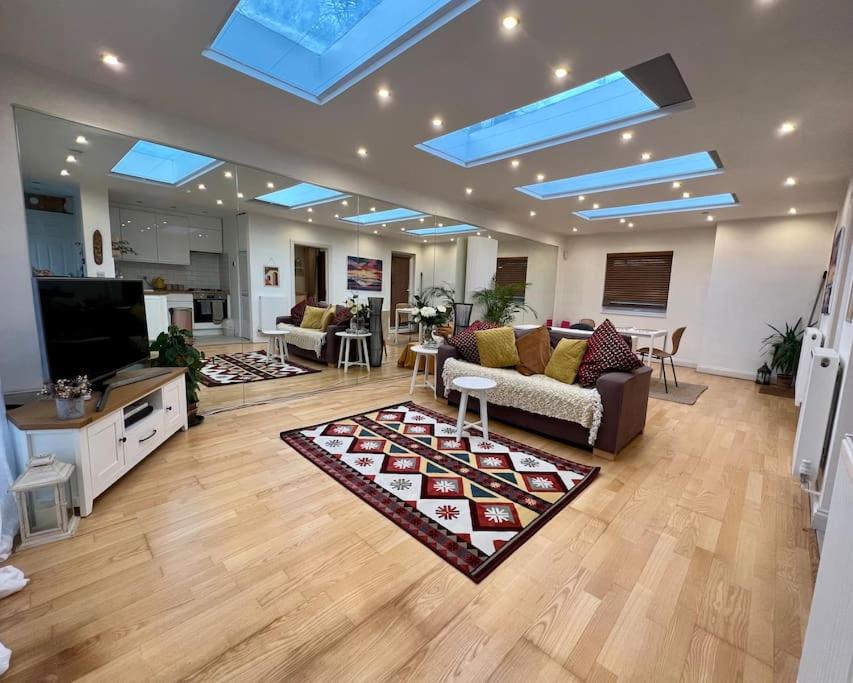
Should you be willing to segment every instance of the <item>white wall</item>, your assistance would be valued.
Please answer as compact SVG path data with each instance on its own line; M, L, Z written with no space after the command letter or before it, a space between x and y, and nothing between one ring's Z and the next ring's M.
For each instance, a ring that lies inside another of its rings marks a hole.
M80 211L87 277L115 277L115 265L112 252L112 243L109 207L108 187L106 183L81 183L79 190L80 202ZM101 265L96 265L94 260L93 245L93 235L96 230L100 230L103 242L103 261Z
M499 237L497 257L527 257L527 280L530 284L526 291L525 300L537 313L526 312L516 315L516 323L544 322L553 317L554 308L558 247L530 241Z
M464 287L465 301L469 302L473 301L473 292L482 288L489 287L496 272L498 244L496 240L480 237L465 237L466 247L466 278ZM472 319L477 319L479 315L476 308Z
M698 363L701 355L703 332L703 311L714 251L714 227L694 229L612 233L587 236L575 236L567 240L566 257L558 256L554 316L555 325L567 319L573 324L582 318L590 318L599 323L608 317L616 326L665 329L671 332L682 325L687 327L676 361L689 366ZM653 316L625 315L602 312L602 301L607 253L672 250L673 258L667 313Z
M835 214L817 215L720 222L717 227L713 261L705 310L702 352L699 370L751 378L766 358L761 349L761 341L770 331L766 323L782 326L785 322L794 323L800 316L806 321L814 301L822 272L826 269L835 221Z

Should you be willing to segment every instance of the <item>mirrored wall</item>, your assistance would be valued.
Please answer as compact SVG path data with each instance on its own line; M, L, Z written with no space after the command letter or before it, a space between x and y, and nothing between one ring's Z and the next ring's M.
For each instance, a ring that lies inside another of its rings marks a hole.
M406 348L427 334L413 318L416 305L443 306L463 323L489 314L488 298L476 294L495 285L515 287L513 324L544 324L553 310L557 248L367 196L214 158L203 150L183 150L177 142L140 140L19 108L16 113L32 274L71 277L109 277L142 281L149 338L153 340L172 325L190 332L185 339L205 357L198 406L202 414L263 402L314 396L316 391L400 376ZM435 337L451 332L452 325L438 326ZM338 362L369 363L343 369Z

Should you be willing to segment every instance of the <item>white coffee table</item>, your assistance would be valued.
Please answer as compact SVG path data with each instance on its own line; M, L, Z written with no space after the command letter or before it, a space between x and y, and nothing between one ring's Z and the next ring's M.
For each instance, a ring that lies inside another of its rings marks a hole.
M339 351L338 368L343 367L346 374L350 367L365 367L370 374L370 366L367 340L371 335L370 331L360 332L342 331L335 334L342 339ZM350 344L353 339L356 343L358 360L354 361L350 361Z
M271 329L266 330L261 330L261 334L267 337L267 355L271 358L277 358L283 363L289 359L286 337L291 333L287 330Z
M438 346L414 345L411 350L416 354L410 388L410 395L412 395L417 386L431 388L435 397L436 393L437 371L437 363L435 363L435 380L430 383L429 362L430 357L436 358L438 353ZM422 357L424 363L422 384L416 384L419 372L419 365Z
M487 392L497 386L496 382L486 378L471 376L463 376L453 380L451 384L452 388L460 391L461 395L457 424L456 438L461 439L465 429L479 428L482 432L484 440L489 440ZM466 422L465 418L467 411L468 395L474 393L479 400L480 410L480 421Z

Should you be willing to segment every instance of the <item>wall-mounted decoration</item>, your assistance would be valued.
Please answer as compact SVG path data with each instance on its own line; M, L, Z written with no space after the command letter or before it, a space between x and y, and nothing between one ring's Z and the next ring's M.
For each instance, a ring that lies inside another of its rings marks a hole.
M382 288L382 260L378 259L371 259L353 256L348 256L347 263L347 288L351 290L356 290L377 292L381 292Z
M280 279L279 268L276 266L264 266L264 287L279 287L280 283Z
M96 229L93 234L93 249L94 261L96 265L103 265L103 238L100 230Z
M822 309L822 314L829 314L830 310L834 281L836 273L841 245L843 241L844 227L839 225L837 229L834 237L826 281Z

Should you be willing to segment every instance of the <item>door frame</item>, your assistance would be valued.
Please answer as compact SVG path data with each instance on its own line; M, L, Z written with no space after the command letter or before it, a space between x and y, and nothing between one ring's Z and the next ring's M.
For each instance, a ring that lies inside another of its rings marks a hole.
M297 246L310 247L326 251L325 285L326 285L327 303L332 304L335 297L331 285L331 279L330 274L332 270L333 247L330 243L316 242L308 240L296 239L298 240L290 240L288 272L290 301L295 303L296 292L295 291L295 249Z
M392 250L391 255L392 260L389 278L389 309L391 312L392 320L394 315L394 308L395 304L391 300L393 292L393 283L390 281L393 276L393 256L407 257L409 260L409 275L408 282L409 300L411 301L416 284L415 279L417 271L416 263L417 259L417 254L412 252L407 252L399 250Z

